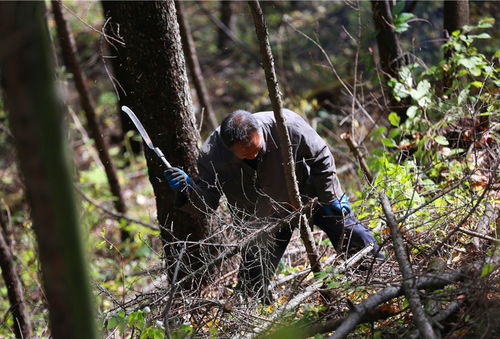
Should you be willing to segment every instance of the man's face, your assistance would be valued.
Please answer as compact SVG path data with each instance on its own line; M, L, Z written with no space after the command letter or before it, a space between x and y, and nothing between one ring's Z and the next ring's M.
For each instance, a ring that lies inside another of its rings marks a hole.
M262 148L262 137L256 130L250 134L249 142L242 142L235 144L231 147L231 151L240 159L249 159L247 160L255 159Z

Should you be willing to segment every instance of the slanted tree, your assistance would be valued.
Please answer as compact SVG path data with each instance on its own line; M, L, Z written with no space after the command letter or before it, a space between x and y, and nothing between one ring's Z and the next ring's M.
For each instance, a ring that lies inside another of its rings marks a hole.
M133 84L128 90L135 100L128 105L134 110L148 132L155 146L163 150L166 157L173 166L184 168L190 176L196 177L197 173L198 142L199 136L195 121L181 42L174 1L170 0L162 2L151 1L139 2L122 2L115 4L121 13L123 38L127 49L127 72L130 78L127 84ZM146 148L146 156L149 173L149 178L154 190L159 223L162 227L161 234L165 250L167 267L171 267L176 261L180 248L172 243L176 239L196 242L204 238L207 233L207 221L203 218L199 218L175 208L176 196L163 178L164 169L161 162L153 152ZM185 262L179 273L179 279L201 265L197 246L189 247L184 256Z
M54 79L55 73L49 36L45 15L46 11L45 2L20 2L0 2L0 40L3 45L8 43L9 48L3 49L0 58L1 79L9 121L15 144L20 172L24 181L25 192L30 209L33 229L36 237L44 290L48 305L51 337L56 338L96 338L95 321L87 272L84 257L70 171L68 167L63 130L63 106L57 98Z
M64 62L73 75L74 82L80 98L81 105L85 114L89 131L91 136L94 140L99 158L104 168L110 189L114 197L114 206L119 213L125 214L127 210L125 202L119 182L115 167L108 150L108 145L102 134L94 107L94 103L87 87L85 74L82 71L77 58L77 53L74 38L64 17L62 10L62 5L61 0L52 0L52 6ZM122 228L121 233L122 240L130 239L130 235L126 230Z
M248 1L252 15L259 44L262 57L262 65L265 72L266 81L272 106L278 129L279 142L281 151L281 155L284 160L284 174L286 178L288 195L291 205L300 210L302 207L295 171L295 164L292 147L284 115L282 111L282 101L276 74L272 52L269 41L267 28L262 10L258 0ZM304 243L311 266L313 272L321 272L321 265L314 241L305 216L303 214L299 221L301 238Z
M179 26L185 58L190 71L200 105L203 118L201 122L208 126L209 129L215 129L218 125L215 113L211 103L210 97L208 93L202 71L199 63L195 46L191 33L188 21L185 19L183 4L179 1L175 2L177 13L177 18Z

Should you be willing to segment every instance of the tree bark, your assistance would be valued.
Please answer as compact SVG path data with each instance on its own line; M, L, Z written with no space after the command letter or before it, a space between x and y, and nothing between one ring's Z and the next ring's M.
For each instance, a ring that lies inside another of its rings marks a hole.
M381 68L386 79L394 78L398 79L398 74L400 67L406 63L404 59L403 52L397 35L394 29L393 16L392 18L390 0L371 0L372 10L372 14L376 32L376 37ZM404 98L400 104L389 93L389 103L390 109L396 112L404 122L406 118L406 109L409 104Z
M443 24L446 36L450 36L453 31L460 30L462 29L462 27L469 24L469 0L447 0L443 2L443 11L444 19Z
M107 37L108 47L108 51L111 63L114 79L112 79L115 88L117 92L118 101L117 106L117 114L120 118L121 128L121 141L125 142L127 133L131 131L133 135L138 135L136 128L128 116L121 111L121 107L124 105L130 106L135 101L129 89L132 88L132 84L128 84L129 78L127 71L127 50L123 44L115 40L122 40L121 33L122 20L121 15L117 1L101 0L101 4L106 22L104 32L110 37ZM131 137L129 140L131 151L135 154L141 153L142 147L142 142Z
M0 228L0 266L7 291L9 301L11 306L10 310L13 317L13 331L15 334L16 338L30 338L32 335L32 329L29 314L26 306L22 284L14 264L14 260L9 246L4 236L4 232Z
M391 235L396 256L403 279L402 285L405 295L408 300L417 327L422 338L428 338L433 339L437 338L429 319L423 308L419 294L419 293L416 287L416 278L404 246L404 240L400 231L398 223L392 211L390 203L385 193L381 191L380 195L380 199L387 223L390 227L391 231Z
M179 25L180 32L182 40L182 45L187 65L190 71L200 105L202 114L204 118L204 123L209 126L210 129L215 129L218 125L214 109L213 109L208 92L206 88L204 79L198 59L196 50L189 25L189 24L184 15L183 5L181 1L176 1L175 4L177 12L177 18Z
M45 15L46 11L45 2L0 2L0 41L9 43L9 48L2 52L0 58L0 67L2 71L2 83L9 120L15 142L19 166L25 185L27 200L31 209L32 226L36 236L44 289L48 304L51 333L52 338L96 338L93 307L81 240L78 219L73 192L70 173L65 155L63 132L63 111L61 102L57 99L54 80L55 75Z
M73 36L65 19L62 10L61 0L52 0L52 7L57 28L59 41L61 46L64 62L73 75L76 88L79 94L81 105L85 113L90 134L95 143L99 158L103 164L108 182L112 193L115 198L113 202L116 209L119 213L125 214L127 211L114 165L108 151L108 146L102 135L98 122L98 119L94 109L94 105L86 84L86 78L81 69L78 61L76 48ZM129 239L131 235L123 229L121 231L122 240Z
M389 0L371 0L373 18L375 26L378 49L381 67L383 71L391 77L397 78L399 69L402 64L403 59L403 55L399 40L395 31Z
M220 0L220 21L229 31L234 32L236 21L236 17L233 15L234 1ZM226 34L225 30L219 27L218 34L218 47L220 52L225 53L230 49L231 40L229 36Z
M285 118L282 111L282 104L281 95L274 66L272 51L270 46L266 24L259 2L257 0L248 2L251 10L260 47L263 67L265 72L266 80L270 98L274 114L277 124L281 154L284 161L284 170L287 181L287 189L291 205L298 210L302 209L302 204L296 178L295 168L295 164L292 147L286 124ZM301 237L305 245L312 271L317 272L321 272L321 266L314 241L308 225L306 215L301 215L299 220Z
M13 229L10 216L10 213L7 205L5 205L6 207L5 211L1 206L0 209L0 228L4 235L4 237L8 247L11 248L14 240L13 235Z
M174 1L170 0L162 2L153 1L133 2L120 2L116 4L123 20L121 26L127 50L127 69L132 87L127 90L132 93L135 101L131 106L149 134L155 146L163 150L166 157L173 166L183 167L192 177L196 177L197 173L198 142L199 136L195 123L181 42ZM149 178L155 194L158 217L168 267L173 267L181 247L169 243L175 240L188 240L196 242L204 238L208 232L208 224L206 218L198 218L175 208L175 194L164 180L162 163L148 147L145 152L149 173ZM187 247L184 264L179 273L179 280L202 265L198 246ZM198 281L194 277L191 282Z

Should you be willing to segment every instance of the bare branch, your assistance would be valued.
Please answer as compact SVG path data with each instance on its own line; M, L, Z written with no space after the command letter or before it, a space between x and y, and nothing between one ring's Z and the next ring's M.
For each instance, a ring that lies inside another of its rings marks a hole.
M292 146L286 125L285 117L282 111L282 101L273 59L272 51L270 46L266 24L259 2L257 0L248 2L251 9L262 58L262 63L265 73L267 86L269 91L269 95L272 105L275 118L277 124L281 155L284 162L284 170L286 178L288 194L291 204L298 210L302 210L302 203L300 198L294 165ZM305 216L300 216L299 220L301 237L304 243L313 272L321 272L321 266L315 245Z
M380 192L380 199L387 223L390 226L393 243L397 260L403 277L403 289L408 300L418 329L422 337L432 339L437 338L430 321L424 311L422 305L418 291L415 287L415 278L413 270L404 246L404 240L402 236L396 219L392 211L391 205L384 191Z
M83 199L107 214L111 216L119 219L123 219L128 221L134 223L147 227L154 230L160 230L160 227L157 225L145 222L138 219L132 218L122 213L116 212L107 208L103 206L98 202L94 200L83 192L80 188L75 186L76 191L81 195Z

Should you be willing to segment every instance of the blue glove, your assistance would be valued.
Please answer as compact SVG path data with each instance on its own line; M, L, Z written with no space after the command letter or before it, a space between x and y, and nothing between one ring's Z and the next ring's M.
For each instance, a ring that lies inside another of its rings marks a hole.
M176 167L172 167L164 171L164 175L167 180L170 187L174 190L178 192L184 191L193 185L193 180L181 169Z
M343 195L340 200L334 200L331 202L327 204L322 204L320 205L324 212L326 216L337 216L348 215L351 211L351 209L348 201L348 197L345 195Z

